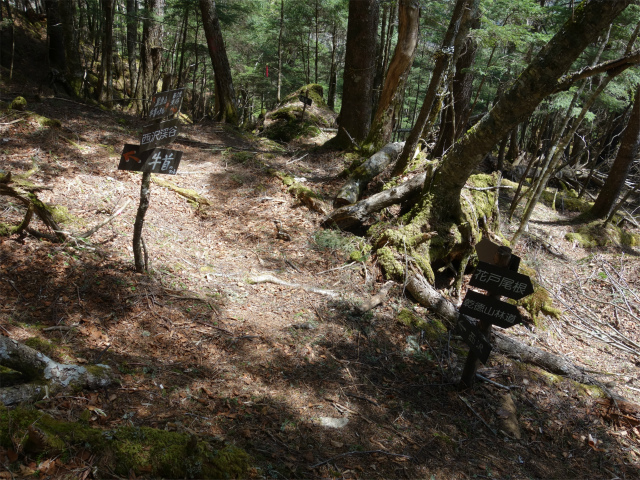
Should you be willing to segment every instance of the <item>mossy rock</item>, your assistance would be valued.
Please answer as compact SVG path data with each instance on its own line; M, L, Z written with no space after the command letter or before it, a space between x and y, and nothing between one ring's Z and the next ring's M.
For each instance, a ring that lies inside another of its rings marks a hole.
M245 478L249 467L249 457L245 451L237 447L219 442L207 442L189 434L165 431L146 427L122 427L111 430L92 428L80 422L63 422L35 409L18 408L10 410L0 405L0 445L6 448L22 448L29 455L51 455L70 456L79 449L87 450L97 456L96 465L99 470L126 477L144 475L169 478Z
M26 345L42 353L51 358L55 357L55 346L49 341L45 339L38 337L31 337L22 342Z
M26 110L27 104L27 102L25 98L21 96L16 96L12 101L9 107L13 110L23 111Z
M337 116L326 104L323 99L323 87L316 84L309 84L300 88L286 97L273 112L268 112L265 116L263 135L273 141L288 142L301 137L314 137L321 134L319 127L334 127ZM300 95L307 95L312 101L312 105L305 107L299 99ZM301 118L304 111L304 119Z
M530 315L535 325L540 328L543 327L539 316L541 313L559 319L562 314L562 310L553 307L553 301L546 289L540 285L534 280L537 275L533 269L523 264L519 268L519 273L526 275L531 279L534 287L534 293L523 298L516 302L516 304L524 307Z
M571 242L577 242L581 247L586 248L601 247L610 245L634 247L640 245L640 235L634 234L626 231L622 228L615 225L609 222L605 224L601 221L595 221L581 226L574 232L566 233L565 238Z

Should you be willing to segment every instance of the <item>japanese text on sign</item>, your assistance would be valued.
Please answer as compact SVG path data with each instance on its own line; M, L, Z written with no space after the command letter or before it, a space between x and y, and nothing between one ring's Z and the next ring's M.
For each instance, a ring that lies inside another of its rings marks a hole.
M475 301L468 298L464 298L463 305L470 311L472 310L479 313L483 313L487 316L492 317L496 319L503 320L507 322L512 324L517 321L517 316L514 314L506 312L488 305L485 305L480 302Z
M184 89L179 89L171 91L158 93L152 97L149 114L149 119L159 118L170 114L174 114L179 111L182 102Z
M485 364L488 359L492 349L491 345L484 337L477 327L468 320L464 315L460 315L457 325L460 334L473 352L477 355L480 360Z
M143 135L141 141L141 145L152 143L154 141L159 141L164 139L176 137L178 132L178 128L174 126L174 127L163 128Z

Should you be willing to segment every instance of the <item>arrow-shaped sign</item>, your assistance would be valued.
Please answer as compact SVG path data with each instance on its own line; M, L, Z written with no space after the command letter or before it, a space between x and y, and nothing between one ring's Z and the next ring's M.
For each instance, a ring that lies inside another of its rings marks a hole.
M457 330L465 341L469 346L471 351L476 354L479 360L485 365L492 349L491 345L477 327L464 315L459 315L457 326Z
M471 290L469 290L466 295L459 310L461 314L467 315L496 325L502 328L508 328L522 322L522 318L516 306L498 300Z
M469 283L472 286L484 289L494 294L506 296L517 300L534 293L533 284L528 276L500 267L480 261Z

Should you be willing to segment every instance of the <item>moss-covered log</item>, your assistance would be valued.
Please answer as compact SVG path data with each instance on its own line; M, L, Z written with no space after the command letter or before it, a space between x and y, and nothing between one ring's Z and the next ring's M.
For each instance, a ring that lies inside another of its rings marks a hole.
M94 389L106 387L112 383L110 368L104 365L98 365L87 367L58 363L38 351L5 336L0 336L0 365L21 373L23 378L28 382L10 387L0 388L0 403L8 405L41 399L46 395L69 387Z
M372 214L392 205L408 201L410 198L419 194L425 181L426 175L424 172L413 177L412 179L397 186L373 195L354 204L341 207L334 210L325 218L322 225L326 227L335 227L345 230L357 228L362 226Z
M368 183L376 176L385 170L390 164L396 160L403 148L404 142L389 143L354 170L347 181L339 191L334 201L334 206L339 207L355 203L360 197L364 191Z
M98 478L115 475L120 477L133 478L139 476L158 478L246 478L249 467L249 457L243 449L217 441L206 441L185 433L165 431L146 427L122 427L110 430L92 428L80 422L68 422L58 421L38 410L21 408L10 410L0 405L0 445L6 448L12 448L31 456L58 455L64 458L71 458L76 452L87 451L94 455Z

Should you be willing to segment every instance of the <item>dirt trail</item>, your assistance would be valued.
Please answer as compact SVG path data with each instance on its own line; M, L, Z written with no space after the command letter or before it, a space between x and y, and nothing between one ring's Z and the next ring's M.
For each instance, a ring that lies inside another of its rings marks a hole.
M631 478L639 475L640 431L629 421L608 415L597 403L597 392L496 354L481 374L511 389L523 435L520 441L501 433L503 387L482 383L472 392L458 392L455 387L467 347L448 333L438 335L438 324L424 308L413 306L396 286L388 303L362 316L353 306L379 289L383 280L372 258L363 263L349 261L349 252L363 247L358 238L319 229L320 217L290 197L280 179L267 173L265 164L289 172L330 197L340 183L333 178L344 166L340 156L310 152L302 160L303 144L277 152L210 123L185 127L174 148L185 151L178 176L161 178L205 197L211 204L195 207L174 190L153 184L144 235L151 260L151 275L134 274L131 239L141 175L115 170L123 143L137 143L138 119L49 98L33 109L62 121L62 129L43 129L27 121L3 127L2 168L19 174L37 166L34 180L53 187L39 197L68 209L67 230L78 232L106 218L129 197L132 205L83 245L60 245L34 239L0 238L0 324L5 334L20 340L37 337L48 341L54 358L75 363L104 362L117 370L122 386L104 391L50 399L41 407L58 418L76 419L89 407L101 409L107 416L92 414L89 422L106 428L126 422L219 437L235 442L253 457L255 477L428 478ZM557 221L557 213L542 208L532 227L568 259L560 259L533 240L517 251L553 285L572 281L573 270L595 270L601 260L625 264L630 283L638 280L638 253L599 252L600 258L568 243L561 232L570 227L543 222ZM511 329L521 340L564 354L595 371L607 371L628 397L638 388L636 359L598 343L576 340L562 320L543 330ZM338 292L338 298L273 283L248 283L249 278L261 275ZM0 221L17 224L24 211L0 197ZM274 220L280 221L292 240L278 240ZM405 325L399 320L426 319L420 329ZM55 325L72 328L45 331ZM633 338L640 339L629 323Z

